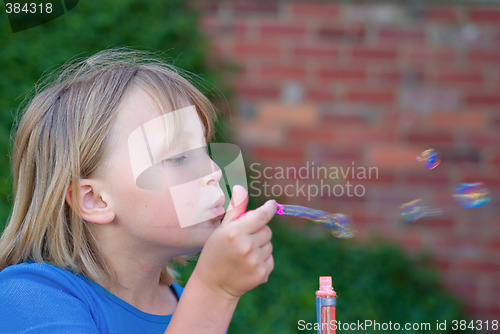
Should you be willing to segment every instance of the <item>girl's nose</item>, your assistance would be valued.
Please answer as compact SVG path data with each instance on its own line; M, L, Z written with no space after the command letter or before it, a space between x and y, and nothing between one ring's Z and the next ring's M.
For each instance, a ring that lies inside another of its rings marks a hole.
M210 160L210 168L211 172L207 175L202 178L202 184L205 185L210 185L213 183L218 183L222 176L222 171L216 163L211 159Z

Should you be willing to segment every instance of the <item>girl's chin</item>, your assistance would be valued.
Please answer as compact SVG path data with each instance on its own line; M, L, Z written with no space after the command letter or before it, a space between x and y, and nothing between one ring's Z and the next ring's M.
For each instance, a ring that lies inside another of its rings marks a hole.
M218 218L213 218L211 219L198 224L192 225L193 228L198 228L202 229L204 228L212 230L219 226L221 223L222 219L217 217Z

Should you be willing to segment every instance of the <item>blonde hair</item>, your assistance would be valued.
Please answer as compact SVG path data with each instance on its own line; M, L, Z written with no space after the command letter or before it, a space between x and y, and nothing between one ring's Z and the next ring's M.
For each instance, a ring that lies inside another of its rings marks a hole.
M139 86L152 96L163 112L176 110L187 101L196 106L200 118L207 132L207 141L212 136L215 111L210 101L202 94L174 67L158 60L150 54L129 49L113 49L100 52L85 60L72 62L66 65L50 80L50 84L44 84L27 106L18 126L13 149L13 182L14 202L10 219L0 239L0 271L10 265L28 261L45 262L107 282L113 278L113 273L100 252L92 235L90 228L80 216L78 206L71 208L64 199L71 184L73 196L78 196L78 181L82 178L88 178L105 159L114 121L117 116L118 107L128 88L133 85ZM170 284L174 279L167 263L162 270L160 282ZM78 203L79 199L75 198L72 203Z

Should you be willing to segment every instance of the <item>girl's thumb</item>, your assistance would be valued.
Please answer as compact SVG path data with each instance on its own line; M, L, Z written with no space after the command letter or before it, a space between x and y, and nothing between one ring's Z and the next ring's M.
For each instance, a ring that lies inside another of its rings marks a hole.
M240 185L234 185L232 192L232 196L223 222L228 222L233 220L240 216L241 214L245 212L248 202L248 194L245 188Z

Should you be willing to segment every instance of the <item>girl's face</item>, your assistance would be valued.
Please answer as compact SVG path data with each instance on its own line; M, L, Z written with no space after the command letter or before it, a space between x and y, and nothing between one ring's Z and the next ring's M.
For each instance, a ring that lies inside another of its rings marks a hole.
M223 213L224 194L219 185L221 171L207 154L204 129L193 106L184 108L162 115L149 95L135 86L124 98L113 130L110 156L99 170L97 177L105 184L115 216L113 224L136 241L142 240L151 245L157 243L163 246L177 247L179 255L198 251L218 224ZM173 121L174 117L177 134L172 140Z

